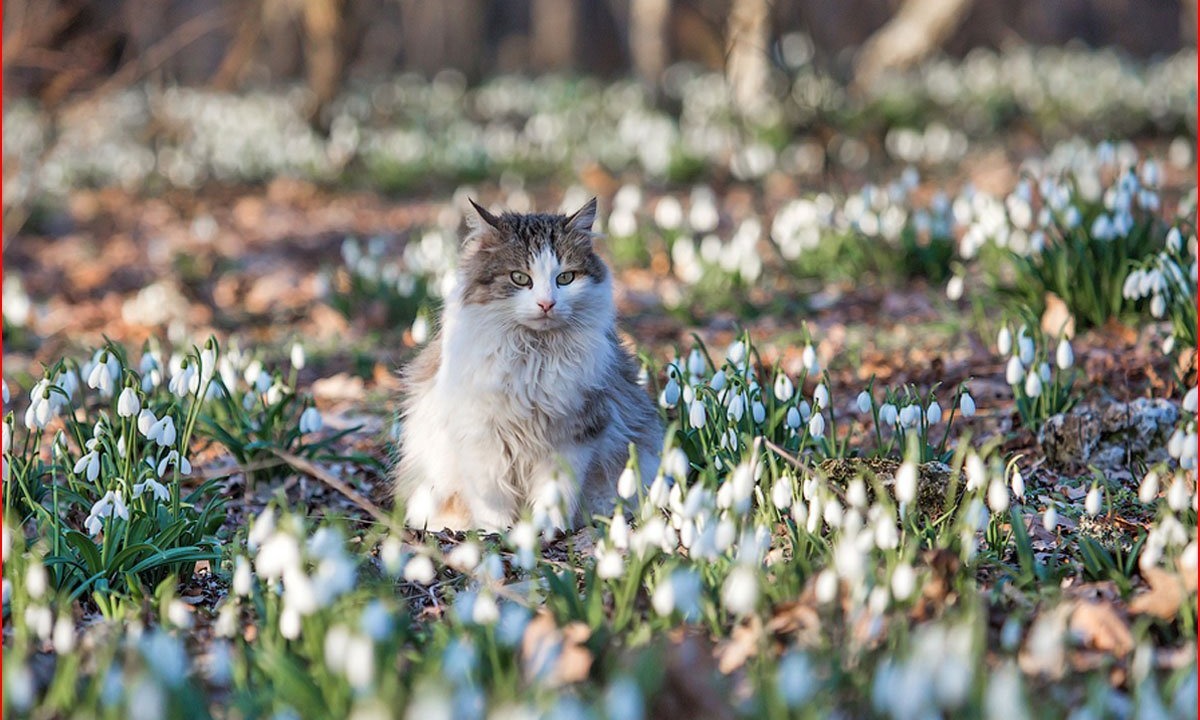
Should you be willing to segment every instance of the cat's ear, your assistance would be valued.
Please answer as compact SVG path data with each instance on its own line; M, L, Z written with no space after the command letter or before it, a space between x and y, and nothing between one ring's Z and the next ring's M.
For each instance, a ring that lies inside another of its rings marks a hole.
M594 196L581 208L567 218L565 224L568 229L587 234L591 234L597 211L597 201Z
M498 230L499 228L499 219L472 199L467 198L475 211L474 217L468 213L467 220L468 224L472 229L477 230L487 227Z

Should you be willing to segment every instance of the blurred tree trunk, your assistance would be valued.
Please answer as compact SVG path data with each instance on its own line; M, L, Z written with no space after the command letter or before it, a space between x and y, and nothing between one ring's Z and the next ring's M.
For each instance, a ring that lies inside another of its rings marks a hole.
M884 73L890 70L900 70L910 67L940 48L961 24L973 4L973 0L906 0L892 18L866 41L856 62L853 86L859 92L869 87Z
M657 89L668 59L666 29L671 7L671 0L630 0L629 44L631 57L635 73L649 88Z
M484 45L484 8L480 0L401 0L401 16L405 64L429 77L446 68L460 69L471 79L478 79L481 68Z
M304 54L308 84L315 101L309 116L310 123L324 132L328 131L330 120L327 116L326 110L337 94L343 81L345 64L344 45L344 0L305 0L303 7L303 22L305 34Z
M245 69L253 58L258 41L262 34L264 9L261 0L246 0L241 10L236 34L212 79L212 86L219 90L228 91L240 85Z
M726 39L726 76L730 85L736 109L743 115L752 114L761 107L766 96L769 67L767 54L769 41L768 15L769 11L767 0L733 0L728 19Z
M531 58L534 69L541 72L550 71L560 71L573 65L574 49L576 45L576 32L578 16L576 1L572 0L533 0L531 6Z

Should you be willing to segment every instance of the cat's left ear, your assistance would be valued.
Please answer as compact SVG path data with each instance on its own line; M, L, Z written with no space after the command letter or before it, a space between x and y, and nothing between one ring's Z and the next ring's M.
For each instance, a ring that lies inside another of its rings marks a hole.
M597 211L597 201L594 196L580 209L568 217L565 224L568 229L580 232L586 234L591 234Z

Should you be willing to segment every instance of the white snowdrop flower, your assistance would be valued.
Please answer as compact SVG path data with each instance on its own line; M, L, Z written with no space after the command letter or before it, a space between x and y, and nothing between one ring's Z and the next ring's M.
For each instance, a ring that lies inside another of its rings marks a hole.
M1177 459L1182 457L1183 451L1183 447L1186 437L1182 428L1177 428L1169 438L1167 446L1168 454L1172 457Z
M188 363L185 368L182 366L171 378L168 384L168 388L169 392L179 398L186 397L189 393L193 392L193 382L197 380L197 375L195 367L193 363Z
M911 504L916 498L918 479L918 470L915 463L910 460L904 460L896 471L895 480L895 494L897 502L904 504Z
M822 410L827 408L830 400L829 391L826 385L822 383L823 384L818 384L813 393L813 404L817 410Z
M806 344L802 351L802 363L810 376L814 376L820 373L820 367L815 350L811 344Z
M962 277L957 275L950 278L946 287L946 295L949 300L953 301L957 301L962 298L964 291L964 281Z
M789 407L786 415L785 422L788 428L794 430L798 429L802 423L800 412L795 406Z
M1011 386L1016 386L1024 380L1025 376L1025 369L1018 357L1014 356L1009 359L1006 367L1005 380Z
M718 370L709 381L709 384L712 389L718 393L726 387L727 383L727 377L724 370Z
M816 579L815 586L815 596L819 604L825 605L830 603L836 598L838 591L838 578L836 573L832 569L826 568L819 573Z
M1026 489L1025 482L1022 474L1018 468L1014 466L1010 483L1013 495L1019 503L1024 501L1024 497Z
M1026 375L1024 386L1024 390L1026 395L1031 398L1039 397L1042 393L1043 389L1043 382L1040 374L1031 372Z
M1150 309L1153 317L1160 319L1164 317L1167 309L1165 297L1160 293L1155 293L1151 299Z
M1085 510L1087 514L1094 517L1100 513L1102 508L1102 492L1099 486L1093 485L1087 494L1085 500Z
M122 391L118 399L117 412L120 417L128 418L137 415L141 409L141 403L135 391L130 387L125 387Z
M632 467L627 466L618 477L617 488L618 495L622 498L627 500L633 497L637 493L638 478Z
M279 629L282 636L287 639L293 640L299 637L302 627L301 623L302 619L300 613L295 609L285 604L279 619Z
M412 557L406 564L403 572L403 576L406 581L417 583L423 585L428 585L436 578L436 572L433 563L427 556L419 554Z
M609 542L616 548L622 550L626 550L629 546L630 534L628 522L625 517L624 513L619 510L613 515L609 528L608 535Z
M898 418L898 412L894 404L890 403L884 403L879 410L879 422L886 426L893 426L897 424Z
M964 418L968 418L973 417L976 413L976 407L974 399L969 392L964 392L961 396L959 402L960 411Z
M905 562L901 562L893 571L890 584L893 598L898 602L902 602L908 599L912 594L915 588L916 576L912 566Z
M687 478L690 468L690 462L686 453L681 448L674 448L666 454L661 467L666 474L678 481L683 481Z
M151 428L147 438L156 442L159 447L168 447L173 445L176 440L176 428L172 417L167 415L156 422Z
M98 451L93 450L80 457L73 468L75 475L84 474L89 482L96 483L99 474L100 466L99 455Z
M987 471L982 459L978 454L971 452L968 456L965 464L967 479L966 489L969 491L981 488L987 483Z
M781 371L776 374L773 386L773 393L775 397L779 402L784 403L788 402L794 394L794 385L786 373Z
M923 413L918 406L909 404L899 409L899 424L904 428L910 428L917 425Z
M497 604L491 593L485 590L479 593L476 597L472 607L472 621L478 625L487 626L493 625L499 618L499 609Z
M1073 366L1074 362L1074 354L1070 342L1065 336L1059 343L1056 352L1056 365L1061 369L1066 370Z
M793 487L792 478L788 475L784 474L779 477L773 485L771 495L773 505L780 510L785 510L791 505L793 497Z
M167 455L162 458L156 468L156 472L160 478L164 476L168 467L175 466L182 475L189 475L192 469L190 463L186 457L180 456L177 450L172 449Z
M809 421L808 427L810 435L814 438L819 439L824 437L826 426L825 420L822 414L818 412L813 414Z
M1173 254L1179 253L1183 246L1183 241L1181 232L1177 226L1171 228L1168 232L1165 239L1165 245L1168 251Z
M298 370L302 370L306 365L306 354L303 347L300 343L296 342L291 346L290 353L290 360L292 367Z
M673 407L679 402L680 396L680 388L679 384L674 377L668 379L660 397L660 405L665 408Z
M150 433L152 429L159 420L150 409L142 409L138 415L137 422L138 431L145 437L150 438Z
M757 605L759 596L758 577L754 570L744 565L738 565L730 573L722 587L722 600L727 610L737 616L744 616L753 613Z
M253 580L252 571L249 562L246 557L240 555L235 558L235 564L232 582L232 589L235 595L245 597L251 593Z
M6 380L0 379L0 396L2 396L3 404L6 407L10 404L10 391Z
M1027 367L1031 367L1034 361L1036 349L1032 338L1025 335L1022 333L1018 339L1018 356L1022 364Z
M842 528L845 517L844 507L835 499L830 499L823 503L822 517L826 525L832 530Z
M655 222L662 228L668 230L675 230L680 228L684 218L682 207L678 199L669 195L665 195L657 202L654 213Z
M691 404L689 411L689 426L695 429L701 429L706 425L707 419L706 409L703 402L698 399Z
M730 345L725 356L731 364L735 366L741 366L744 362L746 358L746 348L745 343L740 340Z
M48 579L43 565L39 562L33 562L27 568L25 576L26 591L30 598L39 599L44 596L48 588Z
M1154 469L1147 472L1140 484L1138 493L1139 501L1144 504L1152 504L1157 498L1159 490L1159 475Z
M478 566L481 560L481 554L479 546L471 541L466 541L457 545L446 557L446 564L452 568L464 573L470 573Z
M926 418L929 426L937 425L942 420L942 410L936 399L929 404L926 413Z
M266 539L258 550L255 557L255 566L260 576L268 580L274 580L282 578L286 573L290 573L300 568L300 548L295 538L286 532L275 532Z
M1043 513L1042 518L1043 527L1049 532L1053 532L1056 530L1058 523L1058 513L1056 507L1053 503L1050 503Z
M99 391L102 396L110 397L114 389L113 387L114 377L109 371L109 363L103 359L91 367L88 373L87 383L88 387ZM107 353L102 358L111 358Z
M1082 220L1081 214L1078 208L1074 204L1067 207L1063 217L1063 223L1067 229L1073 229L1077 227L1081 224Z
M866 483L860 478L855 477L847 486L846 493L846 498L847 502L851 507L861 509L865 507L868 499Z
M694 377L700 377L704 375L707 367L706 361L704 356L699 349L693 348L689 354L687 362L687 366L689 374Z
M596 574L602 579L614 579L622 576L625 570L624 560L620 552L614 549L602 549L597 552Z
M881 550L886 551L893 550L899 546L899 539L898 526L894 517L889 513L886 515L880 515L873 524L873 540L876 547Z
M1008 355L1012 349L1012 333L1007 325L1001 328L998 334L997 339L998 352L1002 355Z
M323 426L323 421L320 413L316 407L310 406L303 411L299 420L299 431L303 434L319 432Z
M73 650L75 646L75 625L70 613L61 613L55 621L52 636L52 643L55 651L58 655L63 656L69 655Z
M870 412L872 404L871 394L864 390L859 393L856 400L858 410L864 414Z
M989 485L987 497L989 507L993 513L999 514L1007 511L1010 501L1009 489L1000 478L993 478Z
M1117 233L1113 223L1113 219L1105 213L1102 213L1096 217L1091 226L1090 233L1095 239L1104 241L1111 240L1117 236Z
M726 412L727 418L736 423L740 422L744 414L745 406L745 401L743 393L734 393L729 398L728 404Z
M1168 506L1177 513L1183 512L1189 506L1190 494L1184 474L1181 473L1176 475L1168 490L1167 498Z
M802 399L797 405L801 418L806 421L811 417L812 410L808 402Z
M160 502L164 502L170 500L170 491L166 486L151 478L147 478L145 481L135 484L132 489L134 498L140 497L145 492L149 490L154 498Z
M797 527L806 527L809 515L806 503L801 501L797 501L792 504L791 511L793 521Z
M757 425L762 425L766 419L766 409L762 402L755 400L751 406L751 413L753 422Z
M1198 394L1197 387L1192 387L1185 395L1182 404L1182 409L1186 412L1193 414L1193 415L1197 413L1198 400Z
M191 607L182 601L175 599L168 604L167 613L167 618L172 626L183 629L191 628L193 619Z

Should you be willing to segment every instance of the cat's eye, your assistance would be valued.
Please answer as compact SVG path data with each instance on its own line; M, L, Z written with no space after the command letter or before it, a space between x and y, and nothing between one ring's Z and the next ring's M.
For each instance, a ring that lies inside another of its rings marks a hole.
M557 276L556 281L559 286L565 286L570 284L575 278L575 272L562 272Z
M510 278L515 285L528 288L532 286L532 280L528 274L518 271L514 271L510 274Z

